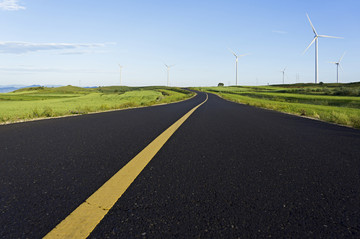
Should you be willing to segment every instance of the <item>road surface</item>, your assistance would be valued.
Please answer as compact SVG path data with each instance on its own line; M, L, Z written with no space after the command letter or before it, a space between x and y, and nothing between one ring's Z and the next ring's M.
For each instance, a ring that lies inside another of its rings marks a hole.
M360 236L360 131L344 127L225 101L209 93L208 100L195 111L170 138L91 233L89 238L156 238L160 237L199 238L246 238L250 237L299 238L317 237L328 238L351 237L356 238ZM41 238L53 229L155 138L182 116L205 100L206 94L200 93L195 98L183 102L167 105L40 121L0 126L0 238Z

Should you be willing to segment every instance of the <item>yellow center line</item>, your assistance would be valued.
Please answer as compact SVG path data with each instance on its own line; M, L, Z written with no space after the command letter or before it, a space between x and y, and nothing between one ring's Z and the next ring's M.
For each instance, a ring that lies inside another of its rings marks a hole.
M95 192L83 203L53 229L43 238L87 238L93 230L118 200L136 178L156 154L173 134L189 117L193 112L208 100L208 96L206 93L206 99L201 103L192 109L172 125L155 139L121 169Z

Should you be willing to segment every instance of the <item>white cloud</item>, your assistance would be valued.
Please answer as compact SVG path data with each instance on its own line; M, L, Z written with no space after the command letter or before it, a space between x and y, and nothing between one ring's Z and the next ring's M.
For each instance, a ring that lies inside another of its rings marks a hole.
M0 53L18 54L22 54L26 53L39 51L54 50L70 50L88 48L105 47L106 45L107 44L91 43L79 43L81 44L75 43L40 43L18 42L0 42Z
M23 6L19 5L18 0L4 0L0 2L0 8L1 10L10 11L24 10L26 8Z
M279 34L287 34L287 32L286 31L278 30L274 30L271 32Z
M24 66L12 67L8 67L0 66L0 71L7 72L16 72L18 73L23 72L27 73L38 72L61 72L66 71L65 69L47 68L37 68L30 66Z
M74 69L66 68L50 68L40 67L42 68L31 66L25 66L21 65L19 66L14 67L4 66L0 66L0 72L19 73L44 73L48 72L65 73L92 73L90 74L99 73L103 74L106 73L113 73L96 69L78 69L72 68Z
M88 51L69 51L71 52L67 52L59 53L59 55L83 55L88 53L92 53Z

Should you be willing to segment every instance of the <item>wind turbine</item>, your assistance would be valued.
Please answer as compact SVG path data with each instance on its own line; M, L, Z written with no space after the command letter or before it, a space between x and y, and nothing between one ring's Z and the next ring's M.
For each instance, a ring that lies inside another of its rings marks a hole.
M122 70L123 66L119 64L120 72L120 87L122 84Z
M318 35L308 15L309 14L306 14L313 31L314 35L315 34L314 38L309 45L305 50L303 53L304 54L315 41L315 83L317 84L319 82L318 77L318 39L319 37L328 38L343 38L341 37L337 37L325 35Z
M331 63L336 64L337 68L337 83L339 83L339 65L342 70L342 68L340 64L341 61L345 54L345 51L341 57L338 62L328 62Z
M236 60L235 66L236 68L236 87L238 84L238 58L249 54L238 55L233 51L229 48L229 51L235 56Z
M169 72L171 67L175 66L176 65L171 65L163 64L166 66L167 70L167 86L169 86Z
M284 85L284 77L285 71L287 67L286 67L283 69L285 70L279 71L283 73L283 80L282 81Z

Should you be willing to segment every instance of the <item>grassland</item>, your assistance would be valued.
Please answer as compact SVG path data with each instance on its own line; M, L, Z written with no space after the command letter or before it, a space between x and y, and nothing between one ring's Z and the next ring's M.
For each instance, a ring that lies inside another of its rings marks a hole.
M134 107L149 106L157 104L170 103L186 99L191 97L193 93L179 88L171 87L120 87L122 86L91 88L83 88L71 86L52 88L41 87L21 89L10 93L4 93L0 94L0 123L7 123L30 120L37 118L55 117L69 115L86 114L92 112L97 112Z
M225 99L232 101L249 105L283 112L292 114L299 115L348 126L356 128L360 128L360 83L351 83L349 84L303 84L287 85L269 86L247 87L209 87L195 88L193 89L214 93Z

